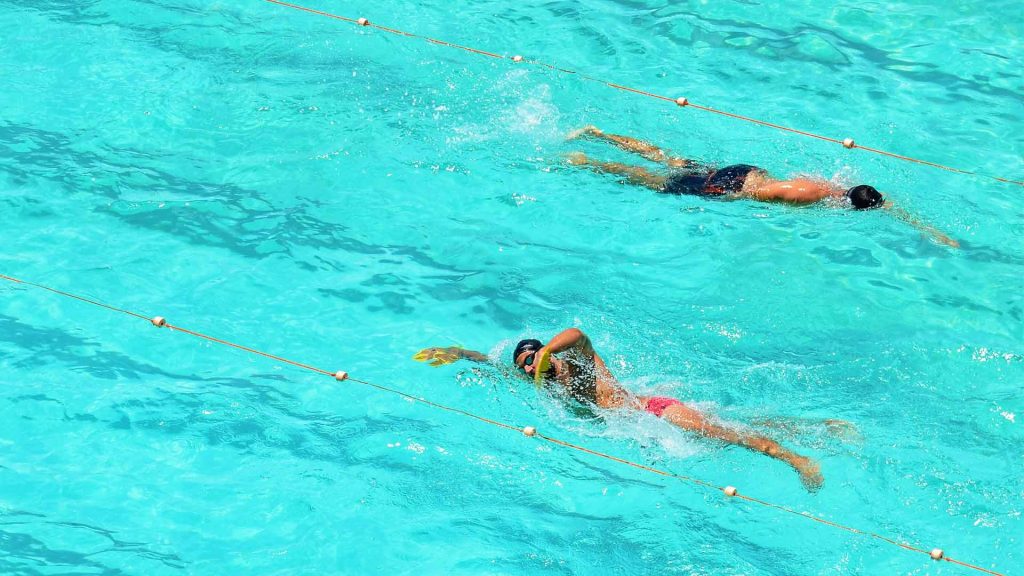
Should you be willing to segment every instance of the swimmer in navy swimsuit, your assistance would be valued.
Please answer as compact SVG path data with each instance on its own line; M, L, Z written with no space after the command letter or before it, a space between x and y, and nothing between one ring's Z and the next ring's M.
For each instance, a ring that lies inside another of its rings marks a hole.
M592 125L570 133L569 140L584 138L607 141L622 149L668 167L668 173L653 172L643 167L619 163L596 161L579 152L571 154L568 158L569 164L588 167L599 172L626 176L629 183L648 187L660 193L675 195L690 195L708 198L731 199L746 198L770 202L781 202L793 204L808 204L827 199L861 210L883 208L940 242L955 248L959 247L959 243L933 227L920 222L904 210L895 207L872 186L863 184L846 189L823 179L797 178L782 180L773 178L763 169L747 164L737 164L718 168L692 160L671 156L652 144L631 137L606 133Z
M681 195L691 195L712 197L741 194L747 178L753 172L765 172L755 166L744 164L726 166L717 170L712 168L698 165L697 169L683 169L673 171L657 191L668 194Z
M817 490L823 482L819 466L814 460L788 450L775 441L753 433L728 427L714 421L695 408L674 398L663 396L642 396L633 394L620 385L596 351L588 337L580 329L570 328L558 334L546 344L534 339L521 340L512 352L512 361L517 372L533 380L539 361L545 354L550 354L550 364L544 377L545 381L560 387L572 398L586 405L606 409L630 409L648 412L681 428L711 438L750 449L787 463L799 473L802 482L809 491ZM457 347L424 349L415 355L414 359L438 366L464 359L479 362L491 362L486 354ZM822 422L828 426L840 428L851 425L845 422L833 420Z

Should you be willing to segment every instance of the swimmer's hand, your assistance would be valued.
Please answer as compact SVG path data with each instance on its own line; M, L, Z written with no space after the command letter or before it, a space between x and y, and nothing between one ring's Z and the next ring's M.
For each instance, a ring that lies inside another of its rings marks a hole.
M462 359L466 359L479 362L486 362L490 359L484 354L470 350L458 347L450 347L444 348L436 347L432 347L421 350L411 357L416 361L427 362L434 367L450 364Z

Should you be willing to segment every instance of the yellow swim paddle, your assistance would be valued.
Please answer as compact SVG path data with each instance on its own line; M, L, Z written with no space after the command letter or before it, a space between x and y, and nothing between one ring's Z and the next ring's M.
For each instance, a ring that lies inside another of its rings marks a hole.
M545 348L539 352L533 363L534 367L534 381L537 386L542 386L544 375L550 368L550 352Z
M461 358L458 354L453 351L458 349L454 347L448 348L435 348L424 349L416 353L412 358L417 361L424 362L429 362L429 366L437 367L455 362Z

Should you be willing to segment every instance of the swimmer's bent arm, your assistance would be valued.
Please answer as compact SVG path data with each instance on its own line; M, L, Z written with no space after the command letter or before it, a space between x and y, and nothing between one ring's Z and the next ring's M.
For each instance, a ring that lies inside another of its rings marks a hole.
M564 330L552 338L545 347L550 354L558 353L566 350L573 349L578 350L586 356L593 356L595 352L593 347L588 337L582 331L577 328L569 328Z

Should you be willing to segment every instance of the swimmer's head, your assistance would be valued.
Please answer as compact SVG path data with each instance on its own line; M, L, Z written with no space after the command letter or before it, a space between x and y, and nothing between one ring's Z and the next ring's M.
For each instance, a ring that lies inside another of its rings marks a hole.
M548 357L541 355L541 350L545 344L539 340L529 338L518 342L512 352L512 362L527 378L531 378L540 383L542 377L550 376L555 374L555 368ZM544 374L537 371L544 369Z
M512 355L512 362L519 368L525 371L525 366L532 366L537 352L543 347L543 343L535 339L524 339L517 344ZM524 354L529 351L531 354Z
M884 202L883 196L872 186L862 184L851 188L847 190L844 196L849 199L854 208L859 210L864 209L869 209L881 206Z

